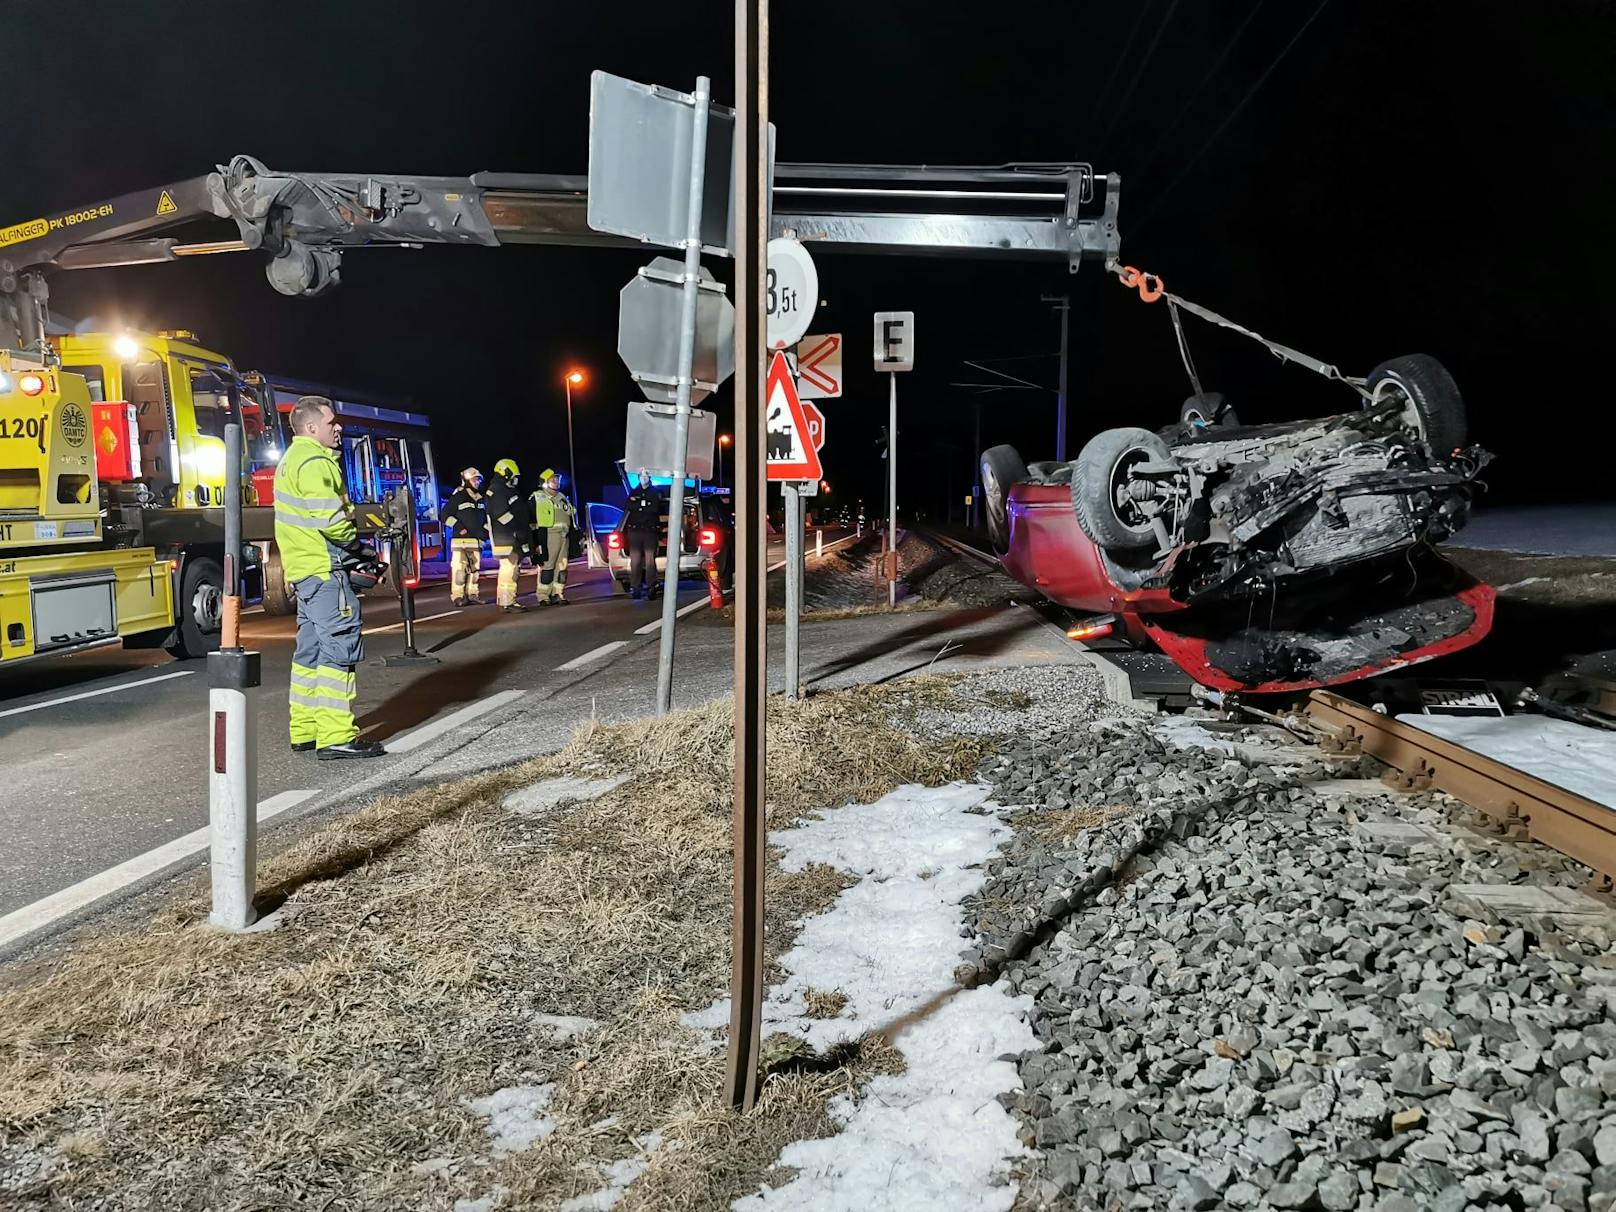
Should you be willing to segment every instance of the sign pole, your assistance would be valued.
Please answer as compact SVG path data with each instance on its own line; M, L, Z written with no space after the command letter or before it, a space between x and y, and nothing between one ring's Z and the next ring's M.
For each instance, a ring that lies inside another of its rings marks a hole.
M734 198L736 319L735 330L735 459L736 539L734 685L733 888L731 1002L725 1084L725 1100L738 1111L750 1111L757 1097L763 987L766 818L766 640L765 281L768 235L768 0L735 0L736 89Z
M888 545L889 554L888 573L888 599L889 609L896 609L896 581L898 570L897 541L897 476L898 424L896 372L889 372L889 393L888 488L889 510Z
M211 911L208 924L227 931L243 931L255 921L256 841L256 730L252 716L253 689L260 684L260 654L240 648L242 429L232 422L225 428L225 459L223 595L220 650L208 655L210 740L209 788Z
M803 569L802 565L804 529L802 496L796 482L784 482L782 486L785 504L786 548L786 697L793 702L799 699L799 655L800 621Z
M686 236L676 406L675 463L670 491L664 593L658 669L657 710L659 717L670 712L679 580L684 532L684 485L687 463L696 326L699 297L702 211L710 101L710 80L703 75L696 83L688 195L689 199Z

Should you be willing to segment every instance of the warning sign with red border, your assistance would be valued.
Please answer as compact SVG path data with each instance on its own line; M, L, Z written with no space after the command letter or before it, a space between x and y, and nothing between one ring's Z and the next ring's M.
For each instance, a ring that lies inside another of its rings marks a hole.
M820 480L822 473L821 463L812 439L812 430L783 352L775 352L771 359L766 383L765 400L765 438L767 479L771 481Z

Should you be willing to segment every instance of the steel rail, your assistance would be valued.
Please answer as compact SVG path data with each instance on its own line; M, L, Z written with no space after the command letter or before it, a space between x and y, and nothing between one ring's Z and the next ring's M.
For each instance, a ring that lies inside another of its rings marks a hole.
M1321 746L1330 752L1369 754L1393 768L1386 781L1402 791L1442 790L1493 818L1502 826L1551 847L1593 869L1599 889L1610 892L1616 879L1616 811L1589 799L1330 692L1315 689L1306 702L1306 715L1326 733Z

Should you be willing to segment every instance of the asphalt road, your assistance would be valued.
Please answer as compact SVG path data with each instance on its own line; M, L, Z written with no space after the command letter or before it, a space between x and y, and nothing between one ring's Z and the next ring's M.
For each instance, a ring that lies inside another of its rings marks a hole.
M0 674L0 916L207 825L208 685L203 662L176 662L165 653L110 648L31 662ZM452 608L445 584L426 587L417 596L417 647L438 663L402 665L382 662L403 649L397 599L374 592L365 598L366 659L359 670L356 712L363 736L408 750L453 728L453 719L500 706L502 693L521 691L610 656L660 615L661 603L636 602L615 592L605 571L573 568L567 606L532 607L532 572L522 575L526 614L504 614L491 606ZM253 612L243 618L243 645L262 652L263 682L256 701L260 802L298 802L374 776L389 758L326 762L288 748L286 689L296 621ZM679 602L704 602L705 587L686 581ZM493 577L484 575L484 593L493 596ZM771 562L783 554L771 544Z

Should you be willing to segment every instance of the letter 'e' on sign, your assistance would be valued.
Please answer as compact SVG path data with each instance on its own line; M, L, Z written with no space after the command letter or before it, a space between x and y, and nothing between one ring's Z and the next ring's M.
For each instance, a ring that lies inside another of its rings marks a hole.
M914 357L914 312L875 312L874 321L874 369L879 372L909 371L913 369Z

